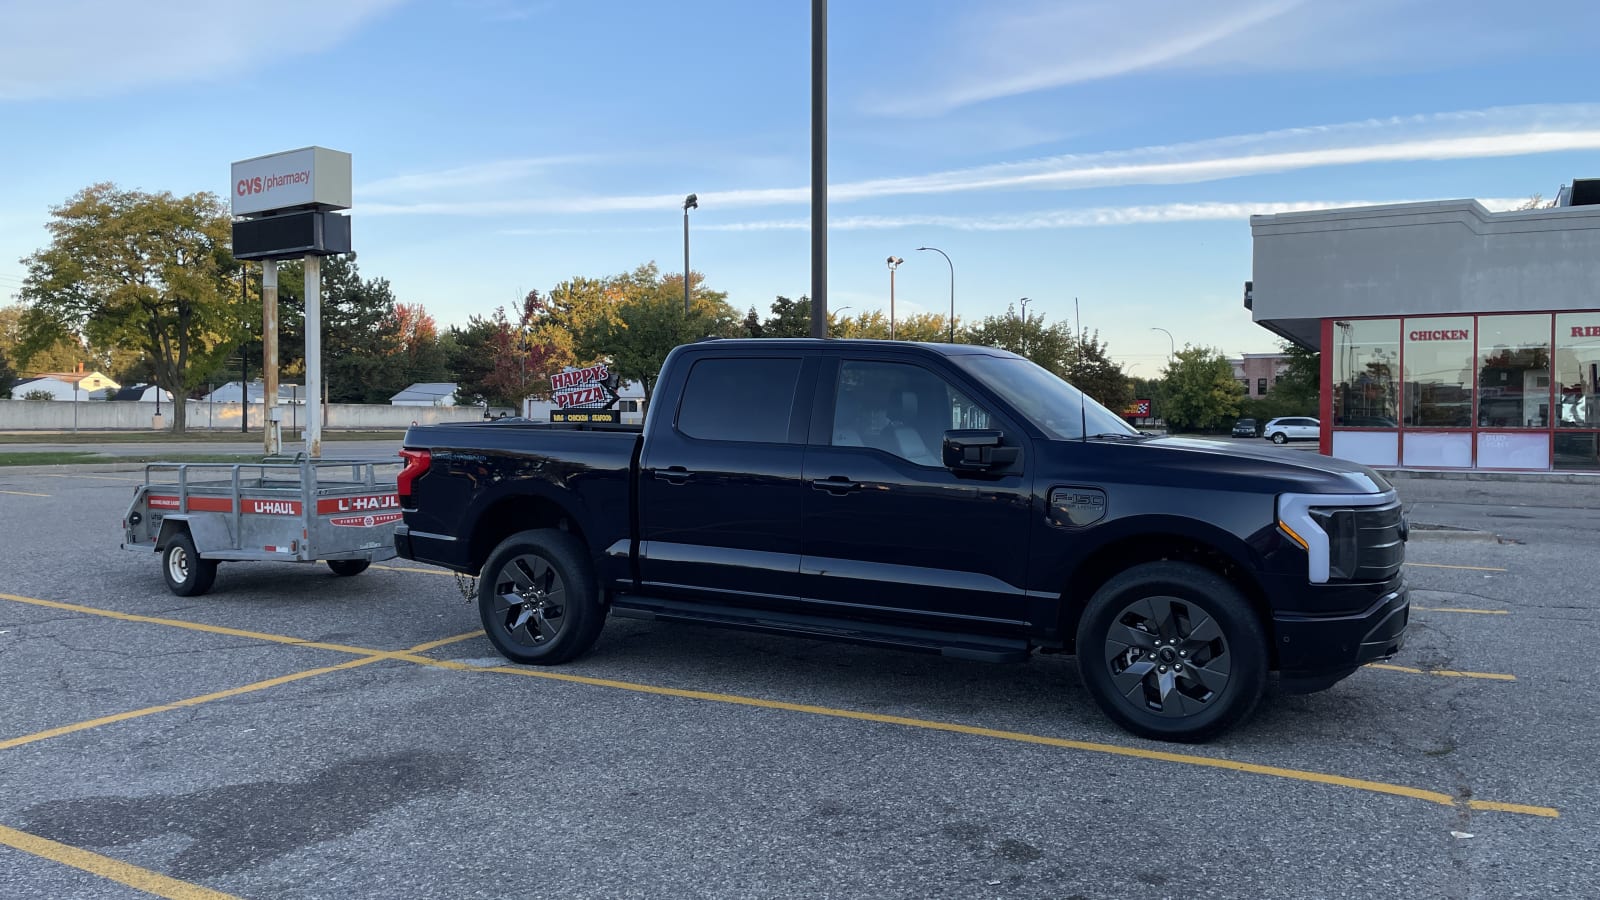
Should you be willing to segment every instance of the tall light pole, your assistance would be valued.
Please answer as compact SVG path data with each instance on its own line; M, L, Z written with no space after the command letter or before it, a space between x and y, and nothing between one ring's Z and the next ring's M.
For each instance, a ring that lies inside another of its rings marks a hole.
M945 258L950 271L950 302L948 330L948 342L954 344L955 302L953 264L947 254L938 248L925 246L916 249L920 251L932 251L937 252Z
M1021 315L1023 324L1026 325L1028 320L1026 309L1027 305L1030 301L1030 297L1021 297L1019 303L1021 310Z
M1152 327L1151 330L1161 331L1167 335L1169 339L1169 359L1175 355L1175 343L1171 332L1164 328L1160 327Z
M684 239L684 308L686 319L689 315L691 298L689 251L689 209L698 209L697 195L692 193L685 198L683 205L684 215L683 221Z
M890 274L890 339L894 340L896 336L895 297L895 272L899 265L903 264L904 260L891 255L887 259L887 264Z

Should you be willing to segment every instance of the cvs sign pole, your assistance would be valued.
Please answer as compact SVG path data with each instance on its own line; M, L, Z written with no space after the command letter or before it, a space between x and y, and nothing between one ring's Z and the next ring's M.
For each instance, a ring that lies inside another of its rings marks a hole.
M323 386L321 360L320 257L351 251L349 218L331 212L350 208L352 200L351 155L318 146L235 162L232 167L233 256L238 259L263 259L263 288L263 405L264 445L269 454L281 452L276 415L278 364L277 260L303 258L305 269L305 344L307 375L305 440L307 456L319 459L321 448Z

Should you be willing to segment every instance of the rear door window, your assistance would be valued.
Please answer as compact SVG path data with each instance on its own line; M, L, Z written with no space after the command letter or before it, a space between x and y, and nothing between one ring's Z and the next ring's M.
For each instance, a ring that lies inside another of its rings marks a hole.
M678 410L677 427L682 434L696 439L755 443L788 443L790 435L790 421L801 365L801 358L705 358L695 363L688 376Z

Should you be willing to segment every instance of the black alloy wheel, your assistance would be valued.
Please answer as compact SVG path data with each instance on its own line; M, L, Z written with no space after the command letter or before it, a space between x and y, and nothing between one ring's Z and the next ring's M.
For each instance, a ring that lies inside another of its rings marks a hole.
M1109 716L1134 733L1162 740L1202 741L1241 721L1258 701L1266 681L1266 646L1260 621L1235 587L1212 571L1187 563L1161 562L1141 565L1116 576L1097 592L1084 612L1078 635L1079 665L1086 685Z
M503 541L486 561L479 583L479 610L487 636L501 654L518 663L553 664L573 659L592 646L604 621L604 611L599 603L592 568L583 545L570 534L552 528L518 533Z

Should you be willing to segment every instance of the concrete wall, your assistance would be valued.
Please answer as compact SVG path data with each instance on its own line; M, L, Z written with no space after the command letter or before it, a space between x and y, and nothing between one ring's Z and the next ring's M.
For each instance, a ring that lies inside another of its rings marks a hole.
M1321 318L1600 309L1600 205L1491 214L1472 199L1251 217L1254 251L1252 312L1256 322L1315 347L1320 341L1319 322Z
M73 402L0 400L0 431L31 431L110 430L151 430L157 406L155 402L123 401ZM332 404L326 407L326 429L357 430L400 430L410 425L483 420L483 409L472 407L397 407L385 405ZM191 430L239 431L242 409L239 403L213 403L187 401L187 427ZM284 405L282 416L283 428L297 430L305 425L305 407ZM249 407L249 428L260 431L263 407L258 402ZM161 403L165 428L172 427L172 402Z

